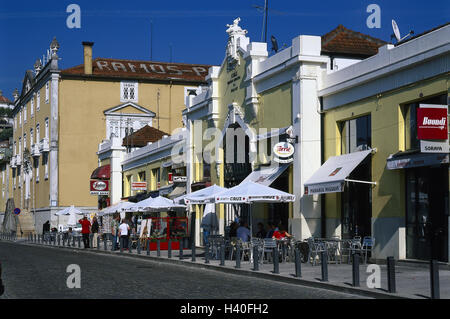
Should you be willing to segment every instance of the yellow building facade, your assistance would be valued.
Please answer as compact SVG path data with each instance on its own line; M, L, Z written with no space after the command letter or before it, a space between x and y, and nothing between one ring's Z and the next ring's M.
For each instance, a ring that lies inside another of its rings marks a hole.
M29 224L28 231L41 231L43 223L48 220L55 226L54 212L71 205L75 205L86 212L96 211L98 206L98 197L90 194L89 183L92 172L100 165L96 153L99 141L113 137L122 138L146 125L157 127L169 133L182 124L180 115L185 103L186 88L201 84L209 66L196 65L96 58L92 57L93 43L83 42L84 64L64 70L58 68L58 53L59 46L55 39L51 45L51 52L44 63L36 63L34 72L27 70L23 83L22 92L15 102L14 117L13 159L11 160L13 197L16 206L24 210L20 217L24 224Z

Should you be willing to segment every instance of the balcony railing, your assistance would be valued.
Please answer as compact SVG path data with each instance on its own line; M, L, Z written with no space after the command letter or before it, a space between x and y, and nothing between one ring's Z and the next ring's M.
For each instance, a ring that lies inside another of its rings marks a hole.
M48 138L45 138L41 139L41 140L39 144L39 151L42 152L49 152L50 148L49 147L49 142Z
M31 156L34 157L39 157L41 155L40 150L40 148L38 144L33 144L31 148Z
M18 166L22 165L22 158L21 154L19 154L15 156L16 158L16 165Z
M16 157L14 156L12 156L10 162L10 164L11 168L15 168L16 166Z

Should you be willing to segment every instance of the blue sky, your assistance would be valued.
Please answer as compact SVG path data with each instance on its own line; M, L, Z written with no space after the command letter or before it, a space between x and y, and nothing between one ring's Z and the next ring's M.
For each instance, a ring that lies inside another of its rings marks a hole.
M130 0L124 1L108 0L57 0L23 1L0 0L0 89L11 99L14 88L20 88L26 69L32 69L34 62L46 52L53 37L56 36L61 46L59 53L61 67L66 68L83 63L81 41L94 41L93 57L102 57L150 60L150 21L153 21L153 61L170 61L170 46L172 46L172 62L211 64L220 64L224 56L227 37L225 29L236 17L241 17L241 26L246 29L252 41L261 41L262 15L253 5L264 6L264 0L238 0L216 1L193 0L189 1L174 0L168 1ZM268 37L273 34L278 40L279 46L290 45L292 38L300 34L323 35L341 23L348 28L388 41L392 33L391 20L396 19L402 34L406 34L412 29L418 34L450 21L450 0L417 1L413 0L352 0L338 1L334 0L306 1L269 0L269 6L273 11L269 12ZM67 6L74 3L81 7L81 29L69 29L66 25L66 20L69 15L66 11ZM371 14L366 12L367 6L373 3L381 7L381 28L368 29L366 19Z

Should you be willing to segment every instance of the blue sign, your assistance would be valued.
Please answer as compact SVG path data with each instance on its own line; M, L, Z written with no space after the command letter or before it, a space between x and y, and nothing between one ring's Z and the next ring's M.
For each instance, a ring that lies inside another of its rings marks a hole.
M14 212L15 215L19 215L21 211L19 208L15 208L13 212Z

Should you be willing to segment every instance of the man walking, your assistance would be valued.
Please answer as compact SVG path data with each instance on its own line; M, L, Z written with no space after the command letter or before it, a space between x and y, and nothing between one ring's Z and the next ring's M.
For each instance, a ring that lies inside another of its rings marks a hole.
M93 224L92 222L91 230L93 234L93 248L97 248L97 241L99 229L99 224L97 220L97 217L93 217Z
M89 220L88 220L86 216L84 216L83 219L80 219L79 222L82 226L82 231L81 231L83 239L84 246L85 250L86 248L90 248L89 243L89 239L91 224Z
M128 236L130 228L130 227L128 224L126 219L124 219L119 227L120 239L123 249L127 250L128 248Z

